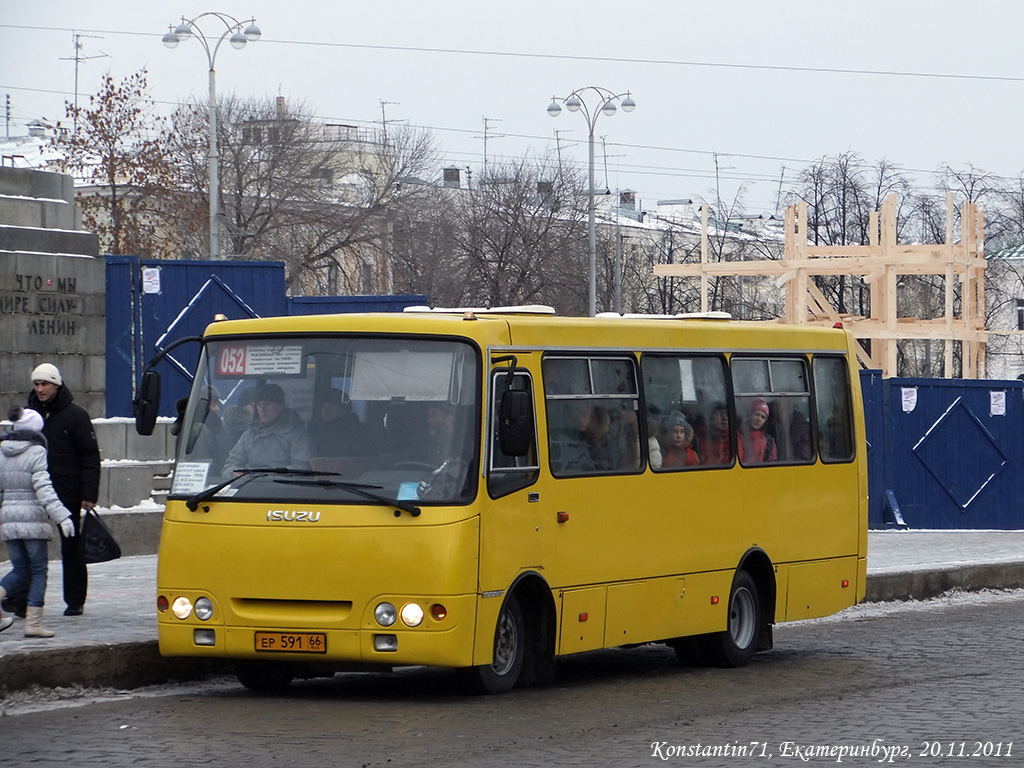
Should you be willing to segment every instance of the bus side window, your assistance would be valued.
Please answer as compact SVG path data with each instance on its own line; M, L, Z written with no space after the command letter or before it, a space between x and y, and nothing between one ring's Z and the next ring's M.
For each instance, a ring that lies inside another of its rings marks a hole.
M738 424L738 453L741 464L748 466L768 463L809 464L815 461L815 453L806 357L798 356L767 358L741 357L734 356L731 365L735 395L735 405Z
M645 354L641 361L646 410L644 421L648 461L654 471L684 470L699 467L723 467L732 465L732 438L725 362L721 355L695 355ZM685 455L678 444L672 445L673 422L683 422L687 435Z
M558 477L613 473L629 473L641 471L642 463L640 450L639 399L634 360L628 357L561 355L547 355L542 361L547 419L548 454L552 473Z
M851 416L849 377L845 358L817 355L813 360L812 366L815 392L815 405L818 428L818 448L823 462L829 463L850 461L854 456L853 432Z

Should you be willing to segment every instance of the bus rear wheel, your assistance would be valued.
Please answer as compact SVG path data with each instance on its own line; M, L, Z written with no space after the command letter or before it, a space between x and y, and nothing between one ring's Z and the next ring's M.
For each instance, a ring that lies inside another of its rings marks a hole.
M747 665L755 654L762 628L763 619L757 584L747 571L739 570L734 577L729 596L727 630L720 632L701 636L701 648L708 661L715 667L738 667Z
M515 595L509 594L500 612L495 632L494 655L492 664L473 667L468 670L470 687L473 692L484 694L502 694L511 691L518 682L523 668L526 644L525 625L520 607Z
M253 661L243 661L236 664L235 669L236 675L240 683L249 690L260 693L279 693L285 690L290 684L294 677L292 670L286 664L279 662Z

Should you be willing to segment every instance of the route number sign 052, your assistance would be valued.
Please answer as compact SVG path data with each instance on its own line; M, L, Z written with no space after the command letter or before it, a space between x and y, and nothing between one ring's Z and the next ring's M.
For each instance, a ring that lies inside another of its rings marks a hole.
M238 346L226 346L221 349L217 362L217 373L219 377L240 377L245 375L246 348L243 344Z
M216 373L219 378L236 378L258 376L285 375L299 375L302 371L302 345L256 344L223 344L216 355Z

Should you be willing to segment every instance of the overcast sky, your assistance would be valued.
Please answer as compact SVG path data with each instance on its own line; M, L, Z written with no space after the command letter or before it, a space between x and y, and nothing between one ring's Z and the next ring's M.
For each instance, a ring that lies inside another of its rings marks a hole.
M560 131L563 155L587 164L585 118L565 111L553 120L545 111L552 98L590 85L633 94L637 110L597 119L597 184L615 189L634 189L646 209L667 198L714 198L716 156L723 198L731 199L744 184L747 213L773 212L781 179L787 187L800 169L824 155L854 151L870 163L883 158L919 173L921 190L931 185L931 173L944 163L1016 178L1024 169L1019 105L1024 97L1024 66L1020 49L1024 4L1017 0L877 0L837 1L692 0L520 0L500 3L483 0L381 0L377 2L233 0L176 3L141 0L0 0L0 96L9 96L9 135L24 135L26 121L40 117L59 119L75 93L74 31L81 34L78 90L84 103L108 70L117 78L147 68L151 94L166 112L189 97L207 98L207 60L200 44L192 39L169 51L159 41L170 23L215 10L245 21L254 16L264 37L239 52L225 43L215 60L219 93L256 97L282 95L328 121L380 127L382 100L389 120L432 129L447 164L479 170L483 162L484 117L488 119L487 160L555 150L555 130ZM210 38L224 30L208 18L201 26Z

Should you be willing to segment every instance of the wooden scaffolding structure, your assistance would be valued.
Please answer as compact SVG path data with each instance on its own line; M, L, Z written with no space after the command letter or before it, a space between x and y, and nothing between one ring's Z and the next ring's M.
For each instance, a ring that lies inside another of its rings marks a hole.
M955 208L953 194L947 195L946 242L934 245L902 245L897 242L895 195L887 197L880 210L870 213L868 246L812 246L807 241L807 203L788 207L785 216L785 243L783 257L777 260L708 261L708 217L706 207L702 208L701 258L699 263L655 265L654 275L700 277L701 289L701 312L708 312L708 278L726 276L774 276L785 292L785 315L780 321L794 324L831 326L840 321L858 339L857 355L864 368L881 369L884 377L897 376L897 341L904 339L944 340L945 346L945 377L952 378L954 344L961 344L963 378L984 378L985 332L985 272L983 214L973 203L965 203L961 210L961 239L954 243ZM900 275L943 275L945 306L944 316L932 320L898 315L897 288ZM838 313L812 280L813 276L858 275L870 288L870 317ZM960 283L961 313L953 313L956 282ZM870 353L860 342L870 339Z

